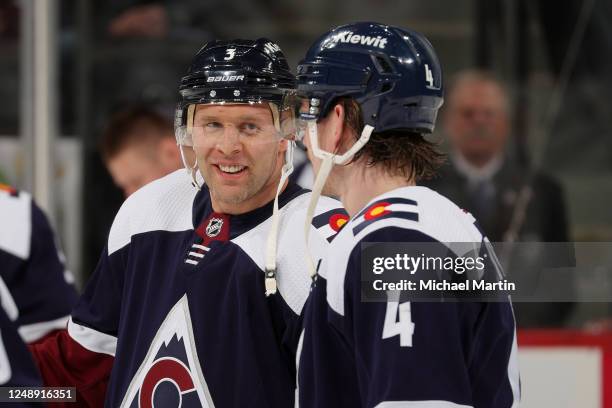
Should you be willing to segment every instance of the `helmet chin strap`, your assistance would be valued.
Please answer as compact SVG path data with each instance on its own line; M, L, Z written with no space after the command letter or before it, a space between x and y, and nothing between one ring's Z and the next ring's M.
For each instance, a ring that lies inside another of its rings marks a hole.
M317 274L316 267L311 256L309 246L309 235L315 208L317 204L323 188L332 169L334 164L343 165L350 161L359 150L368 142L374 127L367 125L363 129L360 137L347 152L341 155L337 155L333 153L325 151L319 148L318 141L317 126L316 121L312 120L307 122L308 130L308 135L314 156L322 160L321 166L314 183L305 221L304 232L306 244L307 264L311 279L315 279Z
M293 150L295 141L287 141L287 149L285 153L284 164L281 171L281 175L274 200L273 211L270 230L267 237L265 265L265 295L269 296L277 292L276 270L276 259L278 235L280 218L280 213L278 203L279 196L286 182L293 171Z
M193 165L189 165L185 156L184 149L184 145L178 145L181 156L182 161L185 168L187 172L191 179L191 184L200 192L202 185L197 178L198 170L198 165L196 160Z

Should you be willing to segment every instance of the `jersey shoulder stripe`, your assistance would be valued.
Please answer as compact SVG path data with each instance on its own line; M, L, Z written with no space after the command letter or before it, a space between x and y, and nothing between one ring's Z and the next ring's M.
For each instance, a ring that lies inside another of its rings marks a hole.
M326 238L328 242L331 242L339 231L344 227L349 220L349 216L344 209L340 207L322 213L314 217L313 216L312 225ZM340 203L336 204L340 206Z
M376 200L375 202L369 205L364 209L355 217L356 219L363 216L367 213L371 211L380 205L388 206L394 204L403 204L411 206L417 206L417 202L415 200L399 197L388 197L390 198Z
M483 238L475 223L475 219L446 198L425 187L412 186L393 190L374 199L361 211L348 222L346 227L341 230L328 249L328 256L324 258L318 273L327 280L327 300L331 308L340 315L344 315L344 297L345 279L351 255L363 243L375 234L381 233L388 228L398 228L404 230L399 241L405 241L407 236L411 236L411 231L421 237L445 244L451 244L455 242L465 242L479 244Z
M380 220L392 218L414 221L419 221L419 216L417 210L417 203L415 200L399 197L390 197L377 200L367 206L354 218L353 235L357 234L372 224Z
M128 244L133 236L142 233L153 231L182 231L193 229L192 213L193 201L198 191L189 182L184 169L180 169L166 176L147 184L128 198L121 207L114 221L109 234L108 243L108 254L110 255Z

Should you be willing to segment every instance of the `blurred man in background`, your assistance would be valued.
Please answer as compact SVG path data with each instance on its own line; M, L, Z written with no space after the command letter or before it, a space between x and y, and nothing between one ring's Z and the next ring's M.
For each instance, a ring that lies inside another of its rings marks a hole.
M537 171L533 173L527 168L516 163L507 148L511 132L509 97L501 82L490 73L483 71L463 71L456 76L448 93L444 118L444 129L450 142L450 165L442 168L439 177L425 184L446 196L473 214L486 234L493 243L514 239L531 242L567 242L569 238L563 192L559 183L550 177ZM571 304L535 304L515 303L518 326L551 326L562 325L571 310ZM528 200L522 224L518 227L511 225L520 194L526 194ZM510 276L518 279L517 273L529 273L515 255L507 265ZM571 286L571 282L558 282L562 284Z
M176 145L172 123L162 115L151 109L144 107L134 107L114 114L103 135L100 147L104 162L116 185L123 190L126 198L141 187L182 167L180 153Z

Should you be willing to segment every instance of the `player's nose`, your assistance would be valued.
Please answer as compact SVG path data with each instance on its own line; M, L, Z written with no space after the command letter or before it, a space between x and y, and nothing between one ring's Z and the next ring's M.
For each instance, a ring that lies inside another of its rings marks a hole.
M223 136L218 140L217 145L217 150L226 155L231 155L240 152L242 148L242 144L240 138L240 133L238 129L232 126L226 126L224 129Z

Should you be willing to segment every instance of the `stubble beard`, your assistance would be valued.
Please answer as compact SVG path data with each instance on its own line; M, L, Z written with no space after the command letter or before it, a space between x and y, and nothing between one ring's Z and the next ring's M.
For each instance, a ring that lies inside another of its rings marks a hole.
M207 183L211 197L217 202L229 205L237 205L242 203L258 194L263 189L274 173L274 168L272 168L266 178L253 176L247 177L246 183L238 188L234 187L231 192L224 191L224 188L217 188L217 182ZM201 170L204 180L214 180L215 176L209 177L206 176L206 172Z

